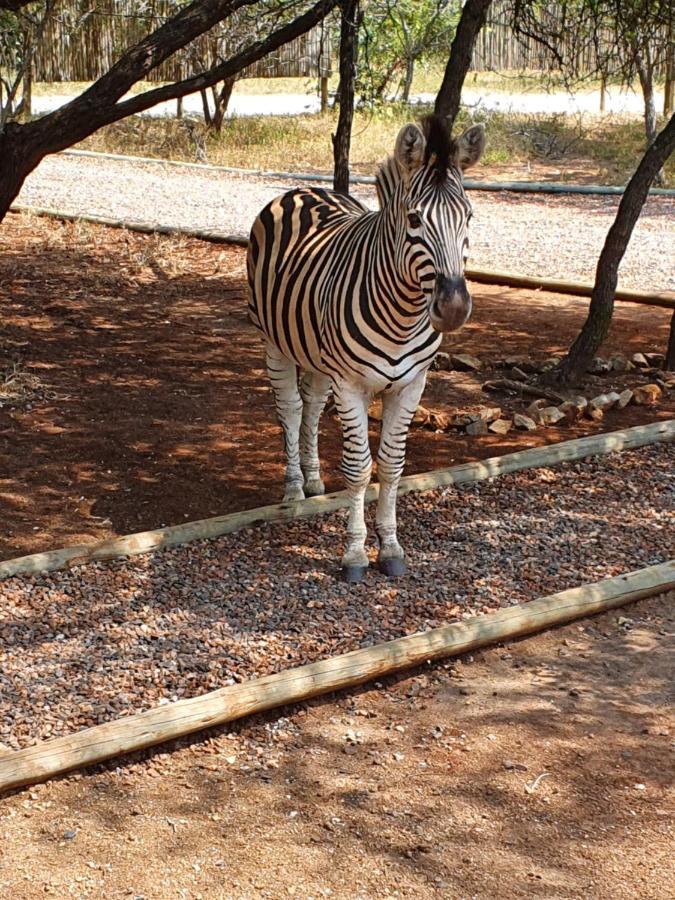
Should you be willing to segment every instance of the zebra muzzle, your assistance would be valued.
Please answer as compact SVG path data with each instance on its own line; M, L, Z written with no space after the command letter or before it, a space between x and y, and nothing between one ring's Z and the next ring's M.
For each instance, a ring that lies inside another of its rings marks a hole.
M440 275L436 277L433 294L429 305L429 315L432 326L436 331L443 332L455 331L462 327L470 317L472 309L472 301L465 280L462 276L446 276Z

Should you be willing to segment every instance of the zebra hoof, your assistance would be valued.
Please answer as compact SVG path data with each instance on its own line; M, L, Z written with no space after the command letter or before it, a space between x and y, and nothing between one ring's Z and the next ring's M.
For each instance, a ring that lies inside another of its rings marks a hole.
M341 571L343 581L351 584L360 583L363 579L367 570L368 566L352 565L343 565Z
M303 487L291 486L286 489L282 502L285 503L300 501L305 499L305 494L302 488Z
M310 497L323 495L325 492L324 482L319 479L313 479L306 482L304 488L305 497Z
M383 575L389 577L396 577L404 575L407 570L405 559L400 557L390 557L388 558L380 559L378 562L378 566Z

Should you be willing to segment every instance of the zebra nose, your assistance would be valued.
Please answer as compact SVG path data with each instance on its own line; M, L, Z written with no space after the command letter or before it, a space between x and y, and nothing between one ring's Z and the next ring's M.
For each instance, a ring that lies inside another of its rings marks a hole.
M430 309L430 317L432 326L435 330L445 332L458 330L467 321L471 313L472 303L464 276L453 276L437 275L435 283L432 303Z

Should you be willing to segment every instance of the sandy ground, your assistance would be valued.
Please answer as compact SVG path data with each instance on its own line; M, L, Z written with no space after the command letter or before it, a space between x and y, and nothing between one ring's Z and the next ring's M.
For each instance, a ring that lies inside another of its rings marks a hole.
M574 900L665 900L674 884L672 762L673 739L672 692L675 656L672 593L546 634L342 695L257 718L199 739L19 792L0 801L0 895L18 900L44 897L234 900L253 898L378 898L383 897Z

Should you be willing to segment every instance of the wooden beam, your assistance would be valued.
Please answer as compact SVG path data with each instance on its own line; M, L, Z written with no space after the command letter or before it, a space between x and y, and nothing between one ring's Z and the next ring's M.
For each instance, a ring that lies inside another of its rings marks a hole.
M468 279L478 283L492 284L580 296L592 296L594 285L589 283L546 278L469 267L465 270L465 274ZM675 310L675 293L667 291L661 292L654 292L616 288L615 300L659 307Z
M610 609L675 587L675 560L641 570L565 591L493 613L433 629L268 676L155 708L17 751L0 754L0 791L48 779L56 775L149 747L250 715L350 687L434 660L473 651L494 643L528 635Z
M234 513L128 535L98 543L84 544L33 554L0 562L0 580L18 575L59 570L91 562L138 555L196 540L212 538L263 522L283 521L328 513L348 505L347 493L343 491L299 501L275 504ZM652 443L674 440L675 436L675 419L535 448L402 478L399 487L399 494L436 489L442 487L476 482L523 469L554 465L558 463L620 450L634 449ZM373 502L378 496L378 485L372 484L366 494L366 502Z

